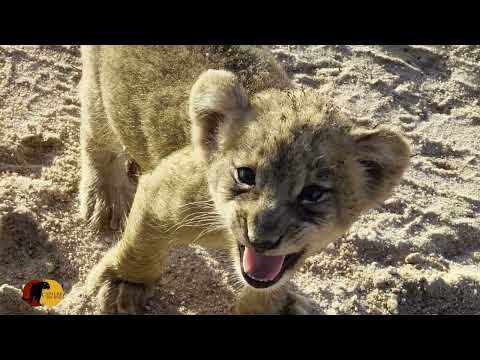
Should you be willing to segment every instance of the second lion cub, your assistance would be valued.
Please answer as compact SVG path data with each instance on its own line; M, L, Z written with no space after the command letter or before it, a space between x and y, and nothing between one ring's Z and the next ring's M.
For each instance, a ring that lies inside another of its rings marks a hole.
M308 256L317 253L348 230L360 214L384 200L399 181L408 164L409 148L402 136L388 129L364 130L355 128L349 118L312 90L293 89L285 74L268 51L258 47L241 46L83 46L82 50L83 72L81 83L81 143L82 169L80 189L81 212L92 227L100 231L121 229L126 218L125 228L121 239L92 270L87 281L89 291L94 294L103 312L111 313L133 313L141 311L154 285L162 275L171 247L195 241L205 245L229 247L231 259L244 285L235 305L235 312L245 314L309 313L309 301L289 291L286 283ZM126 164L134 161L140 169L138 185L128 177Z

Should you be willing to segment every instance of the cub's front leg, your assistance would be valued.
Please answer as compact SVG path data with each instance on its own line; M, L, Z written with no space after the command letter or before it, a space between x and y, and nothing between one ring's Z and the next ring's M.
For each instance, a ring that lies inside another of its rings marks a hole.
M114 247L109 250L101 260L92 270L87 279L87 292L92 295L96 295L97 306L102 313L112 314L119 313L141 313L152 291L156 281L160 277L166 262L168 250L168 241L166 235L156 226L158 222L145 203L145 198L137 193L130 215L127 221L127 226L123 237Z
M153 173L145 174L140 177L137 190L122 239L112 248L92 270L87 279L87 291L96 297L97 304L102 313L140 313L152 292L153 287L160 277L167 263L169 249L174 245L188 243L206 232L205 223L198 218L199 212L207 217L210 207L205 208L207 191L206 184L202 171L188 155L189 148L164 160ZM207 236L216 237L211 231ZM187 168L187 176L181 173Z
M101 313L106 314L133 314L142 312L148 299L152 293L153 287L153 283L141 281L137 282L129 281L130 277L121 275L129 272L128 268L131 264L122 259L122 249L117 246L110 250L98 264L91 271L87 279L87 292L95 297L97 305Z
M160 178L150 174L141 177L131 210L122 239L112 248L105 255L101 260L92 270L87 279L87 292L96 296L97 305L102 313L135 313L142 312L156 282L159 278L166 264L171 235L168 231L168 207L162 205L169 202L168 196L160 194L161 185L169 186Z

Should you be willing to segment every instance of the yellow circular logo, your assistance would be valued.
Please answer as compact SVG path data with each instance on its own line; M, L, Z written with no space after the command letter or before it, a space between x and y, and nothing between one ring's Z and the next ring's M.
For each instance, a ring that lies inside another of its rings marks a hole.
M64 297L64 291L60 283L54 280L46 279L44 280L33 280L26 284L23 290L23 295L22 299L28 303L32 306L43 306L52 307L58 304Z
M44 280L51 286L47 289L44 289L41 296L40 301L41 304L48 307L52 307L56 305L63 300L64 295L64 291L60 283L54 280L48 280Z

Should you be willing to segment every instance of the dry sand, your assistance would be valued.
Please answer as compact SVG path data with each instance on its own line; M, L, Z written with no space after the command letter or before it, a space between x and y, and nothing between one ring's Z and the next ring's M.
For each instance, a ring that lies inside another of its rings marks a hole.
M480 314L480 46L272 46L274 52L298 85L313 87L332 96L345 108L358 114L361 123L368 128L387 123L404 131L416 154L406 175L392 197L381 207L365 214L344 237L321 254L311 258L294 279L293 286L312 300L316 314ZM95 314L91 301L82 294L83 281L87 273L114 240L102 239L90 233L78 215L79 147L79 103L76 90L81 74L79 46L0 46L0 313L32 313ZM172 262L149 306L149 314L228 314L236 290L231 282L227 256L224 252L184 246L174 252ZM56 279L62 283L67 294L62 303L52 310L28 307L20 298L22 286L33 278Z

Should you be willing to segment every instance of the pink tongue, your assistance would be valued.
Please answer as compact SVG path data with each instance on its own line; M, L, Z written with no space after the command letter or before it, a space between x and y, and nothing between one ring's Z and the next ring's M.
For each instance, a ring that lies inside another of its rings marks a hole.
M244 252L243 259L243 267L244 271L253 277L258 280L269 281L273 280L280 272L285 258L285 256L266 256L258 253L251 247L246 247Z

